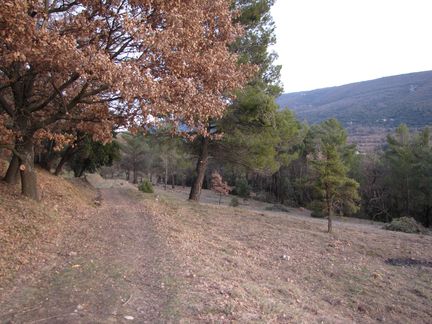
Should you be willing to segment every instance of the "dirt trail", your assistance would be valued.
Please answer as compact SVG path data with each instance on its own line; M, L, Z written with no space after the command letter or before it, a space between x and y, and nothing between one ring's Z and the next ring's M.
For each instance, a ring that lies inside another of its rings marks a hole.
M170 275L169 263L174 264L172 256L155 230L155 226L151 217L139 202L137 192L123 189L101 189L102 204L92 216L82 219L83 225L71 230L66 240L52 249L58 256L42 269L38 270L35 275L14 287L4 296L0 296L0 323L120 323L125 322L153 323L162 322L174 315L172 299L175 294L176 287Z

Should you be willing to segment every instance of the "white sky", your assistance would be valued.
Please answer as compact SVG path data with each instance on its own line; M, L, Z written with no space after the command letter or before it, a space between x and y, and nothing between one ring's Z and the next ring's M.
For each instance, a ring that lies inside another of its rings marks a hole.
M285 92L302 91L373 79L385 76L421 71L432 70L432 0L277 0L271 12L276 23L277 45L273 48L279 55L278 64L282 65L282 79Z

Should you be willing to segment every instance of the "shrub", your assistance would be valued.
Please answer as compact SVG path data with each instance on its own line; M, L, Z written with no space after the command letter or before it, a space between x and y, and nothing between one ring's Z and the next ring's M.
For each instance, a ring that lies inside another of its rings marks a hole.
M232 189L227 183L222 180L222 176L220 175L218 171L214 170L212 173L211 184L212 190L219 194L219 205L221 202L222 195L228 195L228 194Z
M152 184L149 180L143 180L143 182L139 185L138 189L143 192L148 193L154 193L153 185Z
M231 199L230 206L235 207L239 206L239 202L238 198L234 197Z
M311 215L311 217L318 218L323 218L325 217L324 213L320 210L312 210Z
M241 178L237 180L235 186L235 194L243 198L248 198L250 194L251 189L246 179L245 178Z
M411 217L399 217L401 218L397 218L393 219L391 223L385 225L383 229L394 231L398 231L408 233L427 233L426 229L413 218Z
M310 204L308 207L312 212L311 213L311 217L318 218L323 218L327 216L324 210L324 207L322 202L318 201L315 201L311 203Z

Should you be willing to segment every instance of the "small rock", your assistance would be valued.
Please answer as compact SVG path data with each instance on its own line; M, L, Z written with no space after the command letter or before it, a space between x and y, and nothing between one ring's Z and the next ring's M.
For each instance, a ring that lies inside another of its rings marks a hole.
M84 306L80 304L78 305L77 306L77 310L83 310L84 308Z
M73 251L72 250L69 254L69 256L77 256L77 252Z
M133 316L129 316L127 315L123 317L127 320L134 320L134 317Z
M283 260L290 260L290 256L286 255L282 255L281 258Z
M195 274L188 270L186 272L186 277L190 278L194 278L197 276Z

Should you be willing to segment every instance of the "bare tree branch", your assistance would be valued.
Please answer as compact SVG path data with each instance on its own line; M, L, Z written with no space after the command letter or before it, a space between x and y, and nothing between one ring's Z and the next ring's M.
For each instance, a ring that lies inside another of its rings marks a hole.
M58 96L58 92L61 92L71 85L79 78L79 74L78 73L74 73L64 84L53 91L53 92L47 99L40 103L34 106L29 107L29 111L31 112L35 112L43 108Z
M0 106L9 116L13 117L14 113L13 108L11 106L1 94L0 96Z

